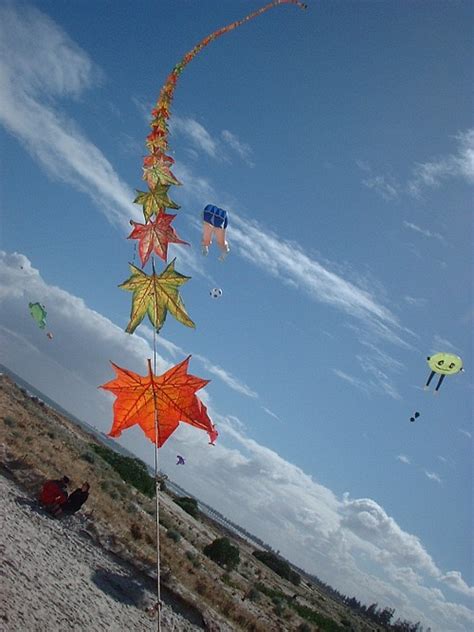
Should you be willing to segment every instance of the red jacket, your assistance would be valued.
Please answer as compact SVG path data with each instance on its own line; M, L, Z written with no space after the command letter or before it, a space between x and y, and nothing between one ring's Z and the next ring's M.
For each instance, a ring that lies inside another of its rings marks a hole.
M67 494L64 489L62 489L58 482L53 480L50 480L45 482L40 493L39 499L41 504L46 505L56 504L56 503L60 504L64 503L67 499Z

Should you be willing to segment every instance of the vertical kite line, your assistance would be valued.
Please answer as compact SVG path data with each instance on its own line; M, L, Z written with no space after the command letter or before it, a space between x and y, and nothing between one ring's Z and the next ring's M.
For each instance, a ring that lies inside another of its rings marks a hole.
M157 632L161 632L161 601L160 572L160 537L159 514L159 497L160 485L158 475L159 470L158 453L159 438L158 417L158 412L156 402L156 394L153 388L154 404L154 415L155 437L155 454L154 458L155 480L155 492L156 514L157 566L156 565L157 575ZM156 329L153 327L153 376L157 373ZM153 261L153 268L154 266L154 259Z
M166 154L168 147L168 129L167 120L170 115L169 109L172 101L179 76L190 61L205 47L215 39L249 21L274 7L285 4L292 4L306 10L307 5L299 0L274 0L264 6L241 19L217 30L204 38L179 61L173 68L161 89L158 100L152 112L153 119L151 123L152 132L147 136L146 143L151 155L145 157L143 166L144 170L143 178L147 181L150 192L144 196L140 193L134 202L142 203L146 223L154 213L158 215L165 212L166 208L179 208L173 201L168 198L167 191L171 185L180 183L169 169L174 160ZM159 524L159 495L158 464L159 426L158 412L156 402L156 393L154 389L155 462L156 525L157 543L157 607L158 615L157 630L161 631L160 551ZM156 327L154 327L153 346L153 372L156 376ZM153 382L151 363L149 359L150 378ZM154 272L154 260L152 256L153 274ZM151 209L147 206L151 203Z

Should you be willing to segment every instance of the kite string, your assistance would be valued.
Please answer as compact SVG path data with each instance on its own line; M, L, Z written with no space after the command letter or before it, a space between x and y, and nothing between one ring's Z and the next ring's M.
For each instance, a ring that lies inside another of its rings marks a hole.
M159 488L160 486L158 476L158 445L159 441L158 424L158 413L156 404L155 391L154 393L154 416L155 438L155 454L154 458L155 480L156 517L157 565L157 616L157 631L161 632L161 598L160 575L160 540L159 511ZM156 375L157 354L156 347L156 329L153 327L153 374Z

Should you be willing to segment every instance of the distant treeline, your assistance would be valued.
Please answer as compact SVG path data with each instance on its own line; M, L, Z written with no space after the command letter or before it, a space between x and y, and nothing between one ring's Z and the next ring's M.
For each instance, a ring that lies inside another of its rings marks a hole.
M155 482L153 477L149 475L145 463L138 458L133 458L121 455L113 450L101 445L94 444L90 444L90 448L103 459L112 466L115 471L120 475L122 479L150 498L155 495Z
M333 598L349 607L353 611L367 618L386 629L395 632L423 632L424 629L420 622L414 623L398 618L395 622L391 622L395 612L395 608L379 608L377 603L366 606L354 597L348 597L325 583L315 576L309 576L305 572L304 575L308 576L314 584L317 585ZM428 627L424 632L431 632L431 628Z

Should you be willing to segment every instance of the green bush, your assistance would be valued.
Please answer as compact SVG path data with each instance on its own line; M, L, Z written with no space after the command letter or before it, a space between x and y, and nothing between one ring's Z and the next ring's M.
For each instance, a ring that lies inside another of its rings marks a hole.
M177 542L181 539L181 535L176 530L172 529L168 529L166 536L171 539L175 542Z
M216 539L210 544L203 549L204 554L218 564L230 570L232 570L238 566L240 559L239 549L231 544L227 537Z
M314 610L305 606L296 603L292 603L291 606L300 616L310 622L315 624L322 630L329 632L339 632L343 630L341 627L332 620L320 614Z
M291 569L290 565L284 560L272 553L267 551L261 551L257 550L252 552L256 558L270 568L281 577L288 580L295 585L299 585L301 579L299 574Z
M261 582L257 582L255 586L256 589L270 598L275 605L275 608L278 608L284 604L290 608L296 611L299 616L309 622L315 624L321 631L332 632L341 632L343 629L331 619L320 614L315 610L301 605L280 591L268 587ZM301 630L311 630L311 627L307 628L302 627ZM302 626L309 624L301 624Z
M239 588L238 584L232 581L231 576L228 572L225 572L222 576L221 578L223 582L223 583L232 588L237 589Z
M251 587L249 591L247 592L246 597L247 598L252 602L256 602L260 601L260 599L261 595L259 590L255 587Z
M171 528L172 524L172 523L169 518L169 517L160 513L159 519L159 523L165 527L167 529Z
M80 456L81 459L91 464L93 464L95 461L95 455L92 453L88 451L83 453Z
M273 608L274 613L279 617L283 616L283 615L285 611L285 606L283 602L276 602Z
M149 475L146 465L140 459L123 456L112 450L102 445L90 444L91 449L103 459L112 466L115 471L120 475L122 479L149 497L153 497L155 493L155 482L153 477Z
M196 499L189 497L179 497L175 499L174 498L174 502L180 506L184 510L189 514L195 518L197 518L199 515L198 503L197 503Z
M7 416L3 418L4 424L10 427L12 427L16 426L16 422L12 417L8 416Z

